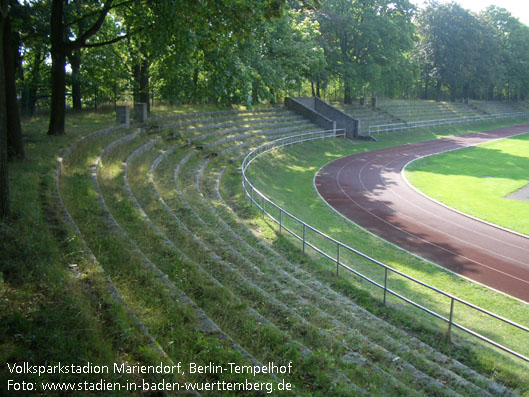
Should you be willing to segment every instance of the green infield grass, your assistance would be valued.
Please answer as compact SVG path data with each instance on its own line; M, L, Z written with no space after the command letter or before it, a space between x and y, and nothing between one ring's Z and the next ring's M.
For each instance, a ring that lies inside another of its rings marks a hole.
M420 159L408 165L405 172L407 178L412 185L427 195L447 205L470 215L524 234L529 235L529 201L513 200L506 197L529 184L529 133L505 139L486 143L475 147L463 149Z

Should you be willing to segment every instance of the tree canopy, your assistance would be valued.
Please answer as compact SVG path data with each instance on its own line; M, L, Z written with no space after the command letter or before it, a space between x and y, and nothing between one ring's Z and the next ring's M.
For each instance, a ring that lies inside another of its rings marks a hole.
M293 92L323 95L330 86L347 102L366 95L415 96L456 99L472 97L487 98L525 98L529 86L527 68L529 53L528 28L502 8L491 7L478 16L454 3L442 4L434 1L419 12L408 0L328 0L324 1L248 0L205 1L89 0L35 0L22 3L13 0L9 3L15 32L17 93L22 111L33 113L36 107L50 107L50 134L63 133L64 107L78 109L126 100L149 102L154 98L171 103L215 103L223 106L237 104L251 105L263 101L273 102Z

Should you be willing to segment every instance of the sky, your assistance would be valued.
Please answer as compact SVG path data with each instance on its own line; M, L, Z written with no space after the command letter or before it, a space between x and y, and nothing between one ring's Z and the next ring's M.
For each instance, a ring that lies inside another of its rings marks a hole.
M495 5L499 7L507 9L512 15L520 20L524 24L529 26L529 0L454 0L464 8L476 12L482 11L491 5ZM421 0L413 0L411 1L420 7L427 1ZM447 3L452 1L446 0L440 0L441 3Z

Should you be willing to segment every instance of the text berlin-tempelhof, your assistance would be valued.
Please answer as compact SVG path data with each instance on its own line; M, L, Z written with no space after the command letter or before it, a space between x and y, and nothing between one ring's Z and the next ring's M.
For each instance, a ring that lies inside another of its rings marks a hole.
M27 362L20 363L7 363L8 369L11 374L34 374L40 376L46 374L107 374L111 373L120 374L183 374L183 366L181 362L171 365L167 365L161 362L157 365L149 365L122 363L115 363L111 366L107 365L99 365L88 362L84 365L72 364L64 364L60 362L52 365L33 365ZM285 365L278 365L272 362L265 365L258 366L254 365L240 365L231 362L224 366L214 364L210 362L205 365L199 365L195 363L190 363L186 369L188 373L232 373L257 375L258 374L284 374L291 373L292 369L292 361Z

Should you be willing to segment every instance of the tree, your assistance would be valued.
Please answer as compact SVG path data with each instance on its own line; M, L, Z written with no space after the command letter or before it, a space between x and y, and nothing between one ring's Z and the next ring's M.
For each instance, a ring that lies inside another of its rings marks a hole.
M10 215L9 190L8 167L7 150L7 123L6 100L6 87L5 74L0 72L0 220ZM5 71L4 46L4 33L8 18L8 0L0 0L0 71Z
M497 95L517 99L525 97L529 92L529 76L527 72L527 67L529 64L529 28L511 15L508 11L502 8L491 6L483 12L480 16L489 27L493 33L500 47L498 52L504 72L499 75L489 86L489 99L492 99L494 95L494 89L496 86Z
M210 100L225 105L237 102L249 104L251 98L248 92L252 91L258 97L258 93L266 84L258 85L257 76L264 76L254 67L259 63L254 61L258 53L262 54L265 50L259 46L266 40L259 34L268 35L282 23L280 17L286 7L286 1L238 0L228 0L221 2L215 0L195 1L165 1L149 3L148 11L136 11L125 15L126 26L142 26L141 33L131 39L131 57L134 61L135 88L139 99L141 92L148 95L149 75L157 75L157 86L166 97L197 102ZM281 36L281 41L289 41L289 36ZM305 2L304 6L317 2ZM160 30L160 26L171 27ZM286 58L292 58L291 52Z
M27 114L34 115L39 94L45 96L48 94L48 84L43 84L43 81L47 81L49 76L47 76L49 69L45 62L46 57L49 52L49 4L42 2L25 2L11 11L11 17L15 32L17 32L18 38L19 64L17 85L21 88L21 104L22 108Z
M8 156L20 158L24 158L24 149L21 126L17 101L17 93L15 79L15 74L18 51L18 45L14 45L14 38L11 31L11 18L6 18L4 29L4 50L4 66L5 88L6 92L5 96L7 131L7 144ZM18 2L13 1L10 7L10 15L14 7L18 6Z
M308 19L301 11L287 10L282 17L268 21L264 20L257 24L250 36L234 39L227 36L217 41L215 45L202 46L200 70L205 92L212 95L211 99L219 104L228 105L239 102L249 106L262 100L277 101L278 97L300 88L304 79L310 76L310 70L324 64L323 52L315 40L317 33L317 23Z
M430 77L437 79L437 90L436 99L439 99L440 90L443 85L449 88L451 100L455 100L458 95L467 99L471 93L472 85L476 89L490 81L500 72L499 65L499 46L492 33L476 16L455 3L443 4L432 2L419 16L419 33L421 42L420 49L427 58L423 67L424 71L430 70Z
M125 94L130 85L130 68L126 40L124 40L109 46L105 46L83 50L82 59L79 74L80 90L82 94L83 103L91 106L95 109L103 102L110 102L116 104ZM72 98L73 96L73 71L72 69Z
M317 85L322 82L326 66L326 62L323 51L318 41L320 37L319 24L310 13L305 13L300 10L290 10L280 19L266 25L260 40L256 40L259 50L253 60L252 67L258 71L258 81L263 82L270 92L282 91L287 93L300 88L304 78L317 83Z
M413 27L411 20L415 7L407 0L328 0L323 5L318 17L322 33L327 61L334 75L342 80L344 91L344 103L352 103L353 93L369 89L374 92L381 88L378 83L383 74L384 70L403 63L403 54L412 48L413 38Z
M50 51L52 60L51 83L51 97L50 118L48 135L64 135L66 80L66 59L72 55L74 51L84 48L103 46L114 43L127 37L127 35L123 34L103 42L87 43L101 28L107 16L112 9L125 5L128 1L114 4L113 0L106 0L102 4L98 1L84 2L80 5L78 0L66 3L67 9L65 10L65 0L52 0L50 19L51 31L50 39L51 43ZM70 39L71 27L75 22L80 29L74 39ZM85 29L79 25L80 20L84 22ZM81 10L82 14L77 14L75 10Z

